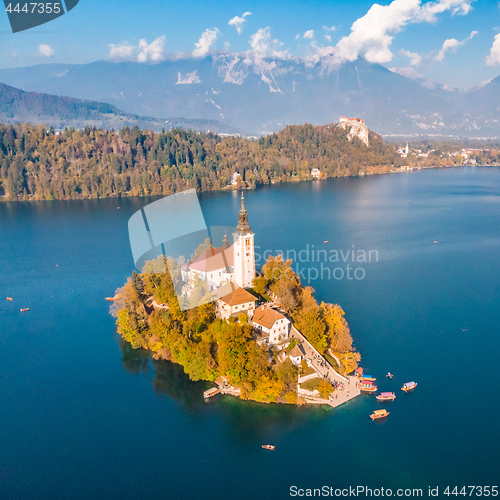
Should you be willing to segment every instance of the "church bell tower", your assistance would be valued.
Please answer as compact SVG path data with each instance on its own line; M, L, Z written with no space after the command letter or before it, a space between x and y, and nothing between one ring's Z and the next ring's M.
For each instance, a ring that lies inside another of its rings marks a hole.
M245 208L243 191L241 197L241 207L239 213L239 221L233 236L234 264L234 281L235 285L243 288L252 286L255 274L254 232L252 234L248 221L248 214Z

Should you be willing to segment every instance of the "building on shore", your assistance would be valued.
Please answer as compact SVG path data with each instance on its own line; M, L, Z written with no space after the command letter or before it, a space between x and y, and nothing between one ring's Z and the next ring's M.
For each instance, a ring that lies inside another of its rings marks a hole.
M252 324L257 330L257 343L271 346L284 341L289 338L290 321L282 314L278 311L267 306L262 305L256 309L252 319Z
M317 168L313 168L311 171L312 178L316 180L321 178L322 175L320 170Z
M247 291L240 287L239 287L230 293L222 297L217 301L218 313L219 317L226 320L230 317L235 317L237 318L240 313L246 313L249 319L253 317L255 309L255 303L258 299L256 297Z
M301 361L306 358L305 357L305 352L303 347L302 344L297 344L292 350L289 355L291 362L295 365L300 365Z

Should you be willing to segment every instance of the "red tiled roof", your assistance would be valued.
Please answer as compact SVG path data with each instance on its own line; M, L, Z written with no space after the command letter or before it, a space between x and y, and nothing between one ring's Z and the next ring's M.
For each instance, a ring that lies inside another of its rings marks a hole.
M219 247L207 250L202 254L193 262L189 266L190 269L194 269L205 273L233 266L233 248L231 245L229 248Z
M299 345L296 345L292 350L288 356L295 357L303 356L303 353Z
M232 292L228 294L220 299L226 303L231 306L236 305L257 301L257 298L242 288L238 287Z
M266 328L271 328L277 320L284 319L286 318L283 315L277 311L265 306L260 306L255 312L251 321Z

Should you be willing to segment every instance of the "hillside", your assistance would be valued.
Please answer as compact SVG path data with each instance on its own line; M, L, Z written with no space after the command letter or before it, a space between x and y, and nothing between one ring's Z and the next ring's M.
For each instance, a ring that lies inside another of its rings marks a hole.
M339 116L362 117L370 128L385 136L452 136L480 138L500 136L500 95L497 81L466 91L452 89L421 79L412 79L393 72L378 64L369 63L363 59L336 65L326 56L314 61L297 58L252 59L248 53L220 53L199 59L189 58L162 61L156 64L100 61L88 64L51 64L0 70L0 80L23 89L109 103L130 113L160 118L172 116L218 120L257 136L277 131L292 123L326 124L338 120Z
M118 132L87 127L82 131L69 129L57 134L40 125L0 125L0 177L9 199L60 199L139 195L164 195L190 188L205 191L231 188L231 177L236 171L241 174L238 187L244 183L250 188L264 184L312 179L311 169L320 168L323 178L354 175L367 167L389 167L401 161L394 148L385 144L379 136L370 132L370 144L368 148L357 138L349 141L345 130L332 124L319 127L310 125L290 126L277 133L255 140L238 137L223 137L210 133L199 133L177 129L158 134L151 131L141 131L136 125L131 129L126 127Z
M169 118L168 120L136 115L124 112L112 105L99 102L59 96L35 92L28 92L0 83L0 122L7 123L17 123L27 122L35 124L41 123L59 129L70 127L82 129L88 126L101 128L116 129L136 125L143 129L151 129L158 131L175 127L198 130L212 131L218 133L239 133L236 129L227 126L217 120L201 119Z

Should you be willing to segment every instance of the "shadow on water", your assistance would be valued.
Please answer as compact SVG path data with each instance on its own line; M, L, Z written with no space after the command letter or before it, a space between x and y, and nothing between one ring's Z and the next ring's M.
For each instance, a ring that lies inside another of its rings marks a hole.
M119 348L121 352L123 368L129 373L136 375L141 374L149 377L155 394L160 397L166 396L174 401L186 412L192 414L206 414L217 413L229 427L231 431L246 440L252 440L260 439L264 436L281 436L313 421L322 421L330 418L333 410L326 406L316 407L307 406L303 407L292 405L273 403L269 404L250 401L227 395L218 395L206 401L203 396L203 392L215 384L205 381L191 381L180 365L166 360L154 360L150 352L144 349L133 349L129 343L119 337Z
M127 372L135 375L140 374L148 376L148 374L152 375L151 381L154 392L158 396L166 396L179 403L183 409L190 412L197 411L203 408L204 403L203 392L212 385L208 382L192 382L181 366L170 361L153 359L151 352L141 348L136 350L127 342L121 338L118 338L118 345L122 355L122 366Z
M127 342L121 338L119 338L119 348L122 354L122 364L124 369L131 374L147 374L150 366L151 356L149 352L144 349L135 349Z

